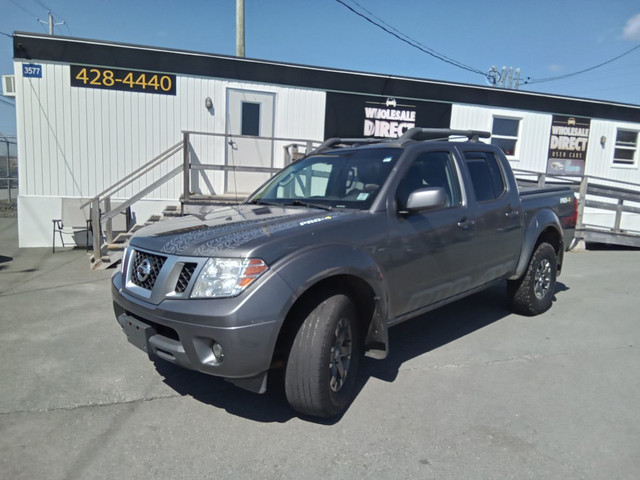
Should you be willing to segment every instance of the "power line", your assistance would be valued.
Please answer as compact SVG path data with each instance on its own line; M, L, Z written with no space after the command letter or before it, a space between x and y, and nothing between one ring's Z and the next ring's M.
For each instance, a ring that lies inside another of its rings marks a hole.
M9 0L12 4L19 8L29 15L33 17L37 17L37 15L24 7L25 6L21 5L14 0Z
M359 7L381 23L401 36L431 52L439 58L449 60L462 68L469 69L476 72L481 74L486 75L485 73L465 64L443 54L427 46L395 28L395 27L389 24L362 5L355 0L350 1Z
M45 4L40 0L33 0L37 5L54 14L59 17L58 13Z
M343 0L336 0L336 1L355 14L389 34L415 48L439 60L465 70L476 73L488 78L488 73L458 61L422 44L414 39L403 33L374 14L355 0L350 1L357 6L368 15L358 11ZM613 58L594 66L570 73L551 77L537 78L528 77L522 84L531 84L549 82L573 77L596 69L611 63L627 55L640 48L639 44L629 50ZM377 21L373 20L371 17L375 18Z
M567 74L551 77L542 78L538 79L533 79L529 77L524 83L529 84L540 83L554 81L564 79L571 77L594 70L608 64L613 62L627 55L640 48L640 44L627 51L613 58L599 64L582 70Z
M342 0L336 0L336 1L355 14L377 27L405 43L437 59L454 66L486 77L486 73L480 70L462 63L421 44L387 24L383 22L384 24L377 22L365 14L358 11L346 3ZM354 1L359 6L368 12L368 11Z
M72 37L71 30L67 23L65 19L61 17L61 16L42 1L40 0L32 0L35 4L47 10L49 18L46 22L37 18L38 22L43 24L48 25L50 35L53 35L53 28L56 26L66 25L69 32ZM57 23L53 22L53 15L54 15L63 21Z

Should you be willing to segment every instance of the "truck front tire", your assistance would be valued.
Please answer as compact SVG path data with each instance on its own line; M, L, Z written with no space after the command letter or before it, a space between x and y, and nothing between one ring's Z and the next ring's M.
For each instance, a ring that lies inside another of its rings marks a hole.
M355 305L348 296L341 294L332 294L316 305L303 320L291 347L285 373L285 389L287 400L294 409L301 413L317 417L330 418L342 413L352 399L356 383L357 371L362 349Z
M557 271L557 257L555 249L548 243L541 243L536 249L532 256L526 272L521 278L508 283L508 292L511 305L515 312L523 315L532 316L540 314L546 311L551 307L555 290Z

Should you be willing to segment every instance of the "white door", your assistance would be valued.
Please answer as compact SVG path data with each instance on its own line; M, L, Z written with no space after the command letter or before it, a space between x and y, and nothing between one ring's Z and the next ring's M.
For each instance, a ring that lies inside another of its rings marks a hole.
M227 108L226 131L227 135L226 158L226 165L231 167L252 168L273 168L274 103L276 94L235 89L227 89ZM228 171L225 180L225 193L238 193L247 194L252 192L269 178L273 174L262 172ZM251 137L263 137L261 138L246 138Z

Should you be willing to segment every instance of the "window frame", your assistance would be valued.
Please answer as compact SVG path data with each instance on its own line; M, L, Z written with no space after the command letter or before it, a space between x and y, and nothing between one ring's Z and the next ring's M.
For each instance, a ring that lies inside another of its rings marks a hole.
M469 181L474 200L479 204L486 204L491 202L495 202L502 199L509 192L509 184L506 177L502 163L494 152L475 149L464 150L462 155L462 159L468 174ZM474 180L473 174L469 166L470 161L477 161L481 160L486 164L491 182L491 188L494 197L482 200L478 199L478 192ZM489 164L489 155L494 159L496 169L499 174L502 185L502 189L497 196L494 182L495 178L492 174L492 168ZM482 156L482 159L474 157L475 156Z
M241 114L240 131L242 136L254 136L259 137L261 133L261 126L262 106L261 102L251 101L247 101L241 100ZM248 133L244 133L249 130L258 132L256 134ZM249 128L245 129L245 127L255 127L258 129Z
M638 163L639 150L638 140L640 136L640 131L628 128L616 128L616 134L612 157L612 165L617 168L638 168ZM624 132L635 133L636 137L635 140L635 144L631 146L623 144L619 144L618 138L619 132ZM616 150L624 150L633 152L632 160L628 161L624 159L616 158Z
M462 207L466 205L466 196L464 182L461 176L461 172L455 154L452 150L444 148L430 148L416 152L414 156L407 162L409 166L399 175L399 179L394 188L394 193L392 197L395 204L395 208L397 211L400 202L399 197L403 184L409 177L410 172L415 163L422 160L424 156L435 154L441 154L446 155L447 183L451 182L449 186L451 190L448 193L446 188L445 190L451 203L440 208L429 210L430 212ZM430 185L424 184L421 188L427 187Z
M522 121L522 117L513 117L501 115L493 115L492 118L491 132L491 136L490 143L495 146L501 149L505 155L509 160L516 160L519 158L521 126ZM502 120L508 120L517 122L517 131L515 136L510 135L498 134L494 133L495 119ZM499 139L512 140L515 142L513 154L508 154L498 145L493 143L493 139Z

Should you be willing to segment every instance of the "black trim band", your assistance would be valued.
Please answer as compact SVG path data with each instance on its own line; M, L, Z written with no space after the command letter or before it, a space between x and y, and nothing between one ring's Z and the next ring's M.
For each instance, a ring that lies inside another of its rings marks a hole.
M374 95L388 97L507 108L539 112L634 122L640 120L640 106L517 91L508 91L495 88L441 82L376 74L370 74L231 57L209 54L62 37L54 37L19 32L14 34L14 58L100 66L125 69L133 69L239 80L316 89L334 92Z

